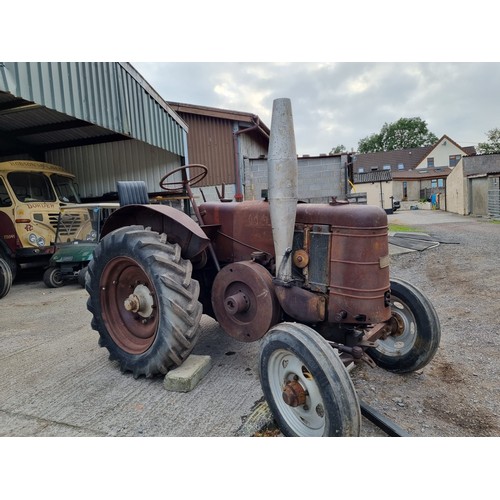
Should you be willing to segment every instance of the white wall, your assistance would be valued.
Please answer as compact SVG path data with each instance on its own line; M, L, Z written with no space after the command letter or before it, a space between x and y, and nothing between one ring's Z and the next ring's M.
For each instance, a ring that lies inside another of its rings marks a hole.
M448 139L444 137L444 139L440 141L430 153L427 157L425 157L421 163L415 167L418 169L427 168L427 158L434 158L434 167L449 167L449 155L464 155L463 151Z
M463 166L463 162L461 159L456 166L448 176L446 180L446 205L447 211L463 215L468 215L467 200L467 185L465 177L464 179Z

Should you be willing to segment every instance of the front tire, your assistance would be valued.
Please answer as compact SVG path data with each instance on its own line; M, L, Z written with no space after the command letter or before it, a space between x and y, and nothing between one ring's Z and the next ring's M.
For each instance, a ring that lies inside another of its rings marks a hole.
M64 283L60 269L54 267L50 267L44 272L43 279L45 285L49 288L57 288L62 287Z
M13 281L11 269L8 263L4 260L0 258L0 299L7 295L11 288L12 282Z
M395 373L408 373L421 369L431 361L435 354L440 342L441 330L438 316L431 302L416 287L405 281L394 278L391 282L391 301L393 334L384 339L378 339L377 347L368 349L368 353L379 367Z
M110 359L118 362L122 371L131 371L136 378L142 375L149 377L159 374L166 374L169 369L181 365L192 350L199 335L199 325L202 313L202 305L198 301L199 283L191 278L192 266L190 261L182 259L179 245L167 242L166 236L139 226L130 226L117 229L104 237L94 251L94 255L88 266L86 288L89 294L87 306L93 316L92 327L100 334L99 345L108 349Z
M310 327L297 323L280 323L270 329L263 340L260 357L260 375L262 390L281 432L286 436L301 436L305 437L326 436L359 436L361 425L361 414L359 402L352 382L344 365L337 354L324 338Z

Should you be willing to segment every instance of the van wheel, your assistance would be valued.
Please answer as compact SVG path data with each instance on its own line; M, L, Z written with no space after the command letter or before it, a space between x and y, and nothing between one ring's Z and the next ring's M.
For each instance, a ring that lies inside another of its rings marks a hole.
M4 259L0 259L0 299L4 297L10 290L12 283L12 275L10 267Z
M17 274L18 268L19 267L15 259L12 258L6 255L5 256L5 252L0 251L0 259L4 261L10 268L12 279L12 283L15 279Z
M179 244L168 243L166 236L139 226L130 226L117 229L104 237L94 251L94 256L88 266L86 288L89 295L87 307L93 316L92 327L100 334L99 345L109 350L109 359L117 361L122 371L131 371L136 378L142 375L149 377L160 374L166 374L168 370L182 364L192 350L199 336L202 306L198 299L200 290L198 281L191 278L192 268L191 262L182 258Z
M60 269L54 267L50 267L44 272L43 279L46 286L50 288L57 288L63 286L63 282L62 275Z

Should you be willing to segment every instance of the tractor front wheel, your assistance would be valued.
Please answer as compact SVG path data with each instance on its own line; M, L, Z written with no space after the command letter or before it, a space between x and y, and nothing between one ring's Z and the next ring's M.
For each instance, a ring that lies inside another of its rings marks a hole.
M93 316L92 327L100 334L99 345L108 349L110 359L118 362L122 371L131 371L136 378L142 375L149 377L159 374L166 374L168 370L180 365L191 352L198 337L203 305L198 301L199 283L191 278L192 266L191 261L182 259L179 245L169 243L166 236L139 226L130 226L117 229L104 237L94 251L94 258L89 262L86 288L89 294L87 306Z
M439 345L441 333L439 319L433 305L416 287L405 281L398 279L394 279L390 281L391 289L391 295L390 299L392 314L391 322L392 328L392 334L385 338L377 340L377 347L368 349L368 353L379 367L397 373L406 373L419 370L429 363L434 356Z
M262 389L266 400L282 433L287 436L301 436L305 437L326 436L344 437L349 436L359 436L361 423L360 405L352 382L346 368L333 348L313 329L305 325L285 322L272 327L263 339L260 357L260 376Z

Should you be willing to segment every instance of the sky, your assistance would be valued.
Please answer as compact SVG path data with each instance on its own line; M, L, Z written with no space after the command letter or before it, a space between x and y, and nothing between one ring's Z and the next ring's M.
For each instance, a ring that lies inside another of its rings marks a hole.
M500 62L430 62L426 63L378 62L249 62L131 62L164 100L232 110L256 114L270 128L273 100L284 97L291 98L297 153L313 155L328 153L339 144L355 151L361 139L379 131L385 123L392 123L401 118L419 117L426 122L429 130L439 138L445 134L462 146L474 146L487 140L487 131L500 127Z
M480 0L459 7L450 0L423 0L404 9L400 0L355 0L331 5L323 0L310 0L306 3L295 0L257 0L236 6L232 0L189 0L159 3L152 0L141 0L140 4L122 0L119 11L111 1L87 0L85 10L63 0L29 1L31 15L23 18L24 33L38 33L41 22L52 27L57 12L58 23L35 39L20 35L16 23L4 23L0 36L3 59L25 61L130 61L164 100L226 109L256 114L270 128L273 99L285 97L291 98L298 154L323 155L339 145L355 151L360 140L381 130L382 126L402 118L420 117L438 138L445 134L462 146L474 146L487 140L488 130L500 127L500 59L498 54L497 17L491 10L491 2ZM16 4L4 6L6 19L17 15Z

